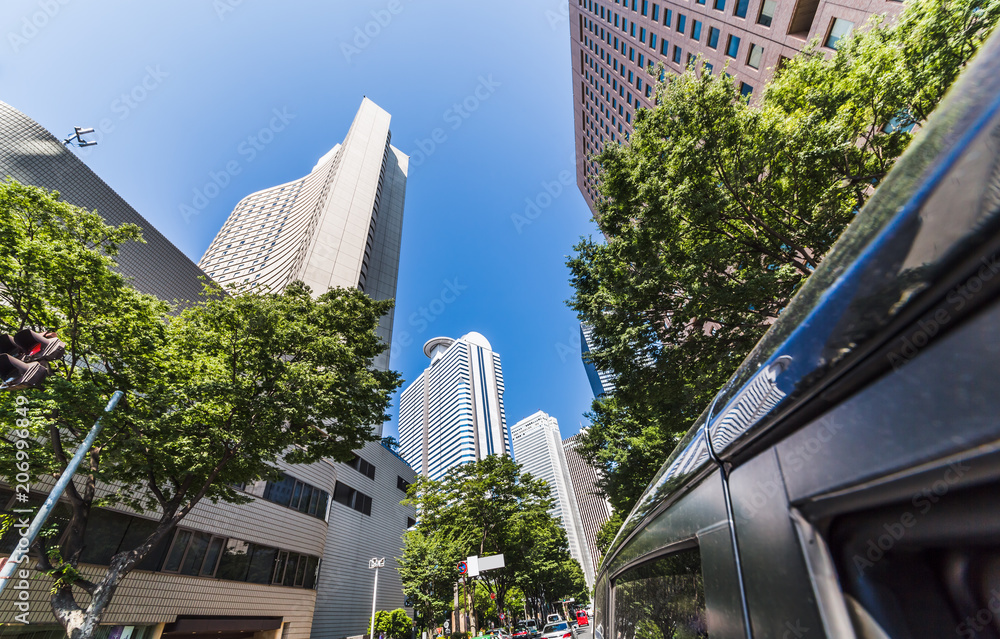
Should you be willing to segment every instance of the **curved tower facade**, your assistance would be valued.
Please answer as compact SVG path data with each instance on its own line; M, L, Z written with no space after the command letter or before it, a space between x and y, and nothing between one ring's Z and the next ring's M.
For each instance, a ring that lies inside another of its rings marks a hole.
M401 393L399 422L400 452L403 458L416 472L440 480L452 467L482 459L488 455L510 455L510 445L503 404L504 384L499 354L493 351L489 341L479 333L473 332L458 339L439 337L429 340L424 347L424 353L431 358L431 365Z
M305 282L318 296L334 286L357 287L379 301L395 297L409 156L390 145L390 115L365 97L344 141L324 155L309 174L297 180L253 193L239 202L200 261L200 267L221 285L263 286L277 291L296 279ZM386 344L390 343L393 317L392 310L380 322L379 333ZM382 370L388 369L388 350L375 363Z

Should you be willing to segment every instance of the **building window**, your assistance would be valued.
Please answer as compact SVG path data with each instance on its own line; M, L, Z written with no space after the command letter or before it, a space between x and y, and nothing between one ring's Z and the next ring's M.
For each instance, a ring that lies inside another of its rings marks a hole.
M695 40L700 40L701 31L702 27L702 23L698 20L694 20L692 25L691 38Z
M750 96L754 88L745 82L741 82L740 90L742 97L746 97Z
M854 26L852 22L839 18L834 18L831 23L828 35L825 41L825 46L832 49L836 49L838 41L847 35Z
M736 0L736 5L734 11L734 15L737 17L744 18L746 17L749 1L750 0Z
M641 14L646 17L648 10L648 0L641 0Z
M714 27L710 27L709 32L708 39L707 43L709 47L713 49L717 49L720 35L720 30Z
M654 33L650 33L650 48L654 50L656 49L657 37L658 36Z
M759 69L763 51L762 47L756 44L751 44L747 61L747 65L755 69Z
M675 45L673 49L673 62L680 64L682 56L682 51L679 46Z
M668 51L669 42L665 39L663 39L662 41L661 39L660 54L663 55L667 55Z
M370 516L371 512L372 498L338 481L335 486L333 498L335 502L342 504L366 515Z
M728 41L726 49L726 55L730 57L735 59L738 54L740 43L740 38L734 35L730 35Z
M720 11L724 11L725 9L725 0L714 0L713 8Z
M324 520L330 493L300 481L284 473L280 481L268 481L263 491L262 497L266 500Z
M776 0L764 0L762 4L760 13L757 20L757 23L767 27L771 26L777 4Z
M703 70L709 74L713 74L712 73L714 69L713 65L711 63L705 62L703 65Z
M638 65L640 68L644 68L644 55L640 53L638 57Z
M403 477L397 476L397 488L405 493L407 492L410 485L411 484L402 478Z
M375 479L375 466L356 455L348 464L350 466L362 474L367 476L370 479Z
M676 29L679 33L683 34L685 32L686 24L686 16L683 14L678 14L677 25Z
M656 3L652 3L652 19L654 22L658 22L659 18L659 7Z
M646 42L646 32L645 28L640 28L640 40L644 45Z

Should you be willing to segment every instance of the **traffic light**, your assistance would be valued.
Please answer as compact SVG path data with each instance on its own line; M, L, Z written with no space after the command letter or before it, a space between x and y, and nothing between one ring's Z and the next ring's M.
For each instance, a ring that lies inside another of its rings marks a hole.
M39 333L26 328L13 336L0 334L0 390L20 390L34 387L40 384L51 372L46 363L62 357L65 352L65 344L57 338L55 332Z

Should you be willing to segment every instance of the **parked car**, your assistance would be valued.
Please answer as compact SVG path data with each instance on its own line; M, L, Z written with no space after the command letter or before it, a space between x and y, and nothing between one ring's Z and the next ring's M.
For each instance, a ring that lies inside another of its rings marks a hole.
M536 637L540 634L540 631L535 620L533 619L526 619L518 621L513 635L515 638Z
M488 631L487 635L496 639L512 639L512 635L509 631L503 628L493 628Z
M564 621L559 621L559 622L547 624L541 631L541 639L572 639L573 635L573 632L568 623Z
M558 622L563 620L562 616L558 614L549 614L546 619L546 623L553 623Z
M576 611L576 619L578 626L589 626L589 619L587 611L582 609Z
M754 637L904 638L998 636L996 586L1000 581L1000 234L1000 34L992 36L840 239L749 356L696 421L646 489L603 558L594 593L595 639L634 639L645 636L739 639Z

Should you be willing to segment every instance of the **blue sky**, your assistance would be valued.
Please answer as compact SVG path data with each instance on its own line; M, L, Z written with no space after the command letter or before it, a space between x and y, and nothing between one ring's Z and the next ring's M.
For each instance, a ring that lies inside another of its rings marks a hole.
M103 127L98 146L78 151L88 165L194 261L198 260L237 201L251 192L303 176L345 133L364 94L392 114L392 144L413 156L407 189L392 365L411 381L427 366L420 346L437 334L456 337L474 330L486 335L502 358L506 384L505 405L509 424L541 409L558 418L564 438L577 432L593 397L580 359L577 321L564 302L571 294L565 261L578 237L597 233L573 175L573 118L566 0L511 0L503 3L448 0L371 0L351 2L320 0L173 0L167 2L92 0L5 0L3 41L0 45L0 97L61 137L77 126ZM240 171L214 197L199 199L197 193L234 160ZM280 112L279 132L260 136ZM268 141L250 156L250 137ZM386 433L395 435L396 400ZM530 219L523 214L532 201L537 205Z

